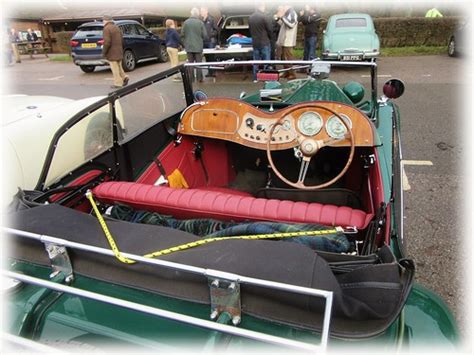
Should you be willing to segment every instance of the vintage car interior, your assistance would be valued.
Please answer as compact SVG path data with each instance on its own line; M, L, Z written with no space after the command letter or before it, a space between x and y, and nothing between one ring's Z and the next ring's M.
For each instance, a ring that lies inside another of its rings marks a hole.
M106 245L106 239L84 194L89 190L106 217L118 244L130 252L143 253L209 235L210 228L222 229L255 223L261 225L273 224L298 230L339 228L334 238L315 246L303 236L296 244L278 241L258 241L224 242L164 256L165 260L180 262L310 287L336 290L332 334L355 339L382 333L398 315L412 283L413 267L408 261L400 265L387 247L391 238L386 207L378 147L380 143L376 130L373 111L360 108L331 81L324 81L324 92L335 92L340 99L302 100L296 103L247 100L227 97L211 97L185 86L186 106L157 123L119 143L122 135L131 133L126 121L112 115L113 146L100 145L100 154L47 186L48 163L36 194L22 203L42 207L20 212L16 228L52 235L66 233L94 245ZM207 282L198 287L195 280L164 274L162 283L146 266L126 266L117 261L97 264L87 255L78 253L86 259L76 263L85 275L186 299L208 302ZM255 293L251 289L244 310L255 315L306 329L321 330L321 305L320 301L307 302L305 297L292 299L267 293ZM161 238L150 239L151 229L137 222L138 212L129 213L130 218L118 218L125 207L159 220ZM78 226L78 231L44 222L50 216L58 216ZM176 73L176 69L137 85L151 85ZM115 98L126 116L126 97L117 92ZM320 78L308 78L308 83L321 83ZM166 106L166 100L160 98L160 107ZM49 159L54 162L54 144ZM183 282L192 282L189 288L183 287ZM69 208L60 210L58 204ZM51 205L41 206L46 201Z

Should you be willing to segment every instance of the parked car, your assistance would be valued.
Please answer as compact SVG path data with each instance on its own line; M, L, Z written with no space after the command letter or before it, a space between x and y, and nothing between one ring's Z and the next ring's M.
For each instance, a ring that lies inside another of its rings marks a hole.
M217 23L218 31L218 47L225 48L231 45L239 45L243 48L252 48L252 42L248 23L248 19L251 13L246 13L242 10L238 11L229 11L223 12ZM213 56L206 56L211 60L216 61L232 59L239 60L245 60L252 59L253 57L252 51L244 51L241 53L233 53L227 54L223 53L219 53Z
M353 61L370 60L379 56L380 52L380 41L375 29L373 21L370 15L359 13L349 13L345 14L339 14L331 16L328 21L327 26L323 33L322 55L323 59L349 61Z
M462 55L468 53L467 44L467 37L470 33L470 26L468 20L459 25L449 39L448 44L448 54L450 57L454 57Z
M257 76L259 82L217 77L214 83L193 82L190 71L208 67L210 63L187 63L126 86L82 109L56 130L43 162L34 191L23 191L14 198L16 208L3 218L4 239L9 241L4 275L14 281L4 288L4 305L11 316L4 321L12 341L27 346L32 339L44 345L64 346L67 350L106 351L111 348L171 352L175 349L206 352L281 351L283 347L308 351L368 349L371 345L386 352L416 350L426 345L453 350L458 342L457 327L447 306L432 292L414 283L415 268L412 260L406 258L403 231L403 201L401 181L400 111L393 100L402 95L405 87L399 79L388 79L379 96L375 63L324 61L304 62L308 75L296 80L280 81L280 72L262 69ZM89 138L84 133L103 111L108 124L100 127L105 139L86 155ZM369 78L359 81L330 75L332 68L351 65L367 69ZM212 66L224 70L256 62L218 62ZM175 74L182 74L183 82L173 81ZM24 137L24 131L8 132L19 137ZM294 61L295 67L302 68L302 61Z
M150 60L156 60L159 62L164 62L168 61L168 57L165 42L136 21L130 20L118 20L114 23L119 27L123 34L123 44L124 54L122 64L125 71L133 71L138 63ZM89 22L79 26L70 41L71 51L74 64L78 65L84 72L89 73L94 71L97 66L104 66L108 65L108 61L102 56L103 34L103 22Z

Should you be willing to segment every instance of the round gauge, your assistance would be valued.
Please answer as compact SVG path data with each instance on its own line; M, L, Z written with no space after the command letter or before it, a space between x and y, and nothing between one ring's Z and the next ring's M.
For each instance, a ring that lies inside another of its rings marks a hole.
M321 116L317 112L309 111L304 113L299 117L298 122L298 128L303 135L308 136L313 136L317 134L321 129L323 125L323 121Z
M287 119L285 119L282 125L283 130L287 131L291 129L291 122Z
M338 139L343 138L347 131L346 127L337 116L333 115L327 120L326 125L326 130L330 137ZM341 114L339 114L345 121L349 128L352 128L352 123L350 119L347 115Z

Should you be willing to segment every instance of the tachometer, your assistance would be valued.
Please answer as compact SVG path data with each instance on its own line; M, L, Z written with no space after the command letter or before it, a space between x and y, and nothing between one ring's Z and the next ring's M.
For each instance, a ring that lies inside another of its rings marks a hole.
M328 134L330 137L338 139L343 138L347 131L346 127L337 116L333 115L327 120L326 125L326 130ZM348 116L343 114L339 114L345 121L349 128L352 128L352 122Z
M298 122L298 128L303 135L308 136L313 136L317 134L321 129L323 125L323 121L321 116L317 112L309 111L304 113L299 117Z

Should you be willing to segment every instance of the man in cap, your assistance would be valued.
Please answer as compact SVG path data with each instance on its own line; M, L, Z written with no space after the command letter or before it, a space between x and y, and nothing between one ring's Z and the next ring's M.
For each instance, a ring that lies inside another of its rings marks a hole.
M103 34L103 39L104 41L102 49L102 54L109 62L112 72L114 80L114 85L110 86L115 89L128 85L129 77L125 75L122 65L123 51L123 40L121 31L114 23L112 17L106 15L103 18L104 25Z

